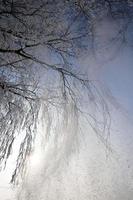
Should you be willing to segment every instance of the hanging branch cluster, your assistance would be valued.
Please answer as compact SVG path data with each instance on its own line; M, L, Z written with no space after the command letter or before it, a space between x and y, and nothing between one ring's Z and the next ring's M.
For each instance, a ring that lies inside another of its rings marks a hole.
M78 73L78 67L76 71L71 62L79 53L85 49L87 49L94 37L93 30L94 24L96 20L104 15L110 15L115 19L121 18L132 19L132 10L133 2L125 0L116 1L110 0L37 0L39 1L31 0L27 1L23 0L1 0L0 3L0 83L0 162L6 164L6 162L11 153L14 141L17 134L21 134L22 130L26 132L21 142L15 170L13 174L11 182L14 182L18 174L23 169L28 154L31 152L36 130L36 125L41 102L40 101L41 97L37 82L37 72L39 71L40 67L44 69L44 73L49 70L54 74L56 73L57 78L61 77L61 83L62 97L55 94L54 90L46 90L50 92L45 101L51 105L53 105L56 99L62 98L66 101L71 98L71 99L75 104L79 113L85 112L81 108L80 93L83 88L88 98L93 99L93 102L97 108L100 101L104 114L103 130L109 129L110 123L110 118L107 106L104 100L95 87L94 83L88 80L87 77ZM90 113L85 113L89 121L98 122ZM43 53L47 50L49 58ZM94 95L98 96L98 104ZM56 59L56 62L51 61ZM81 95L83 98L84 94Z

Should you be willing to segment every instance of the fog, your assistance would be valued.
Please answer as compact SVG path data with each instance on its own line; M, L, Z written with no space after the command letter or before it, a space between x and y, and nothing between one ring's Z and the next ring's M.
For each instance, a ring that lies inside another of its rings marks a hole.
M14 152L8 161L8 167L0 174L0 199L5 200L78 200L126 200L132 200L133 192L133 159L132 155L133 149L133 116L133 95L132 91L133 81L133 69L132 65L133 61L133 50L128 43L123 43L120 39L112 43L112 39L120 30L122 23L116 23L107 18L97 23L95 29L95 38L94 43L97 42L97 48L92 51L88 50L88 53L82 54L79 59L75 62L81 72L87 73L89 78L95 81L97 87L101 91L104 98L108 105L109 111L111 118L111 125L109 134L105 132L104 138L107 139L107 146L88 123L84 113L78 116L75 107L71 101L62 111L62 117L59 121L60 115L57 110L50 110L51 116L44 115L43 108L40 114L40 118L38 126L38 133L35 145L35 149L29 159L25 176L22 183L17 186L11 186L9 183L11 175L15 163ZM97 112L91 99L88 106L84 103L85 110L89 109L93 114L101 118ZM53 119L52 128L48 137L48 127L45 123L50 117ZM16 152L19 140L13 144ZM126 37L129 38L130 34Z

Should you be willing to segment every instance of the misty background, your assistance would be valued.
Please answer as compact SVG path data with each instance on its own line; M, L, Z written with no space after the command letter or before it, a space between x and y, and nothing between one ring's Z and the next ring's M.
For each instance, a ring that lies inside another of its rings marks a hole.
M77 125L77 120L74 115L75 111L73 104L67 105L65 115L68 121L68 129L63 123L63 119L57 128L53 123L54 130L53 134L61 132L62 133L57 141L51 134L48 142L43 135L47 135L47 128L45 124L41 124L41 119L38 128L38 134L35 145L35 150L30 157L27 166L27 170L22 185L15 187L9 184L12 172L14 168L16 160L15 153L12 154L5 169L0 175L0 199L5 200L39 200L43 199L50 200L105 200L132 200L133 192L133 159L132 155L133 149L133 94L132 90L133 84L133 47L130 45L133 31L132 23L126 33L126 42L121 39L116 39L116 35L120 32L123 22L113 20L109 18L103 18L95 24L94 30L95 32L94 42L91 48L84 52L79 52L79 58L73 61L79 72L86 73L90 80L94 81L97 87L101 90L105 100L108 104L111 122L109 135L104 134L107 139L110 149L102 142L91 126L87 123L86 119L79 116L80 126ZM42 74L40 69L38 75L41 85L47 76ZM14 146L15 152L19 151L18 147L21 139L16 139ZM54 82L55 75L51 74L48 80L52 85ZM90 109L93 114L97 115L94 105L90 103ZM56 112L52 116L56 124L57 116ZM56 62L57 58L56 56L48 62ZM87 102L84 102L84 108L87 112ZM49 60L48 51L45 52L48 61ZM42 57L40 48L38 51L39 56ZM93 45L97 47L94 50ZM80 91L82 95L82 87ZM55 142L57 146L55 147Z

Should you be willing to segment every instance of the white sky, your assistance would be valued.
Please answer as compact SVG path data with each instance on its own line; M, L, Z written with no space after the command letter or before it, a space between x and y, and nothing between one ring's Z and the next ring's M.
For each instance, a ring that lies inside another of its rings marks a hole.
M117 110L113 107L111 111L113 124L111 131L110 141L116 153L114 157L110 156L109 159L106 159L105 149L92 132L89 127L85 127L84 138L81 142L78 152L72 155L70 162L61 165L55 174L52 174L46 181L42 179L43 172L42 170L44 163L44 157L42 157L40 149L37 149L34 157L33 155L31 162L34 166L34 170L32 169L30 173L35 176L27 181L27 188L36 198L36 200L46 199L51 200L100 200L106 199L107 200L132 200L133 194L133 177L132 173L133 169L133 160L132 156L133 148L133 134L132 136L133 126L131 122L133 118L133 54L133 50L128 48L123 48L115 57L108 62L104 62L98 58L98 60L91 58L91 60L87 57L86 59L82 60L80 64L83 64L86 69L90 66L90 71L92 71L93 78L100 79L104 82L105 86L110 89L113 95L116 99L123 107L123 111ZM11 159L10 164L8 169L0 175L0 200L16 200L14 196L14 191L9 188L9 184L10 172L15 162ZM114 35L113 29L117 29L115 23L111 28L107 22L104 25L100 24L100 35L97 36L105 42L112 36L109 30L111 29ZM131 121L128 120L125 110L129 113L129 117ZM102 50L99 55L106 52ZM37 193L38 187L40 194ZM34 198L30 198L29 200L34 200ZM48 162L52 165L52 161ZM27 200L26 198L21 200Z

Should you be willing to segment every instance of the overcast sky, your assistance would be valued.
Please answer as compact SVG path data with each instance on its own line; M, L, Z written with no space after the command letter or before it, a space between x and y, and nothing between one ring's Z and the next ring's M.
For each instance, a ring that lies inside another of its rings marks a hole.
M21 199L24 200L39 200L43 199L52 200L63 200L67 199L76 200L118 200L132 200L133 194L133 182L132 178L133 164L132 152L133 148L133 137L132 133L133 129L131 122L133 119L133 49L127 46L120 49L117 54L109 59L103 60L116 51L116 47L111 47L105 56L105 49L99 53L96 57L92 58L91 55L79 61L79 67L82 63L85 69L89 69L93 75L92 77L102 81L107 90L109 89L116 100L121 106L122 111L114 109L112 112L113 125L111 131L111 143L116 153L113 159L112 155L107 161L106 156L105 149L97 138L95 134L92 134L92 130L90 130L88 126L84 128L84 135L85 139L80 142L78 153L73 154L69 163L62 164L55 174L53 174L45 180L42 179L45 170L42 170L45 165L44 164L49 157L47 169L48 169L52 166L51 154L47 153L47 158L45 162L40 154L45 152L37 151L33 160L33 167L35 164L35 172L31 166L28 174L32 175L26 183L26 188L29 193L32 192L34 197L30 196L30 199ZM14 190L9 190L9 183L10 169L1 174L0 183L0 200L15 200L12 195ZM106 43L114 34L116 30L116 24L114 24L109 21L103 21L105 22L98 27L98 40ZM14 163L11 159L10 163L11 168ZM104 54L103 59L99 56ZM131 120L130 122L126 116L128 116ZM48 146L50 152L52 147Z
M110 89L111 90L113 95L115 96L117 100L127 111L132 119L133 119L133 49L129 48L123 48L115 59L108 63L108 67L104 69L102 76L107 85Z

